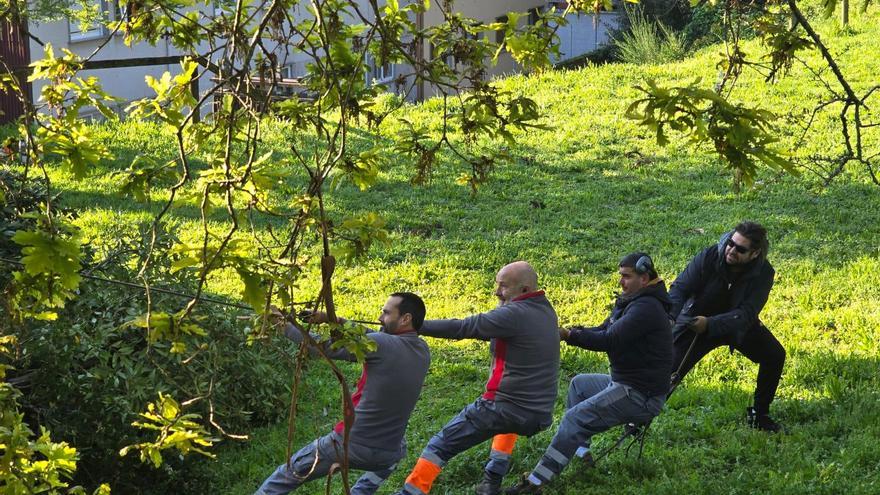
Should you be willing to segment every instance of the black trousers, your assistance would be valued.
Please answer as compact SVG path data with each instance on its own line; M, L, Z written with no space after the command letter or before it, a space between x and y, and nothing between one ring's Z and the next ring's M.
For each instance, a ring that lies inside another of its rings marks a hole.
M767 414L776 392L781 377L786 355L785 350L780 343L763 324L746 332L742 342L737 344L733 335L713 338L706 334L700 335L686 361L682 364L689 347L697 335L691 331L685 331L677 337L674 343L674 362L673 371L680 369L678 379L680 380L709 352L721 346L729 346L736 350L753 362L759 365L756 388L754 395L754 406L758 414Z

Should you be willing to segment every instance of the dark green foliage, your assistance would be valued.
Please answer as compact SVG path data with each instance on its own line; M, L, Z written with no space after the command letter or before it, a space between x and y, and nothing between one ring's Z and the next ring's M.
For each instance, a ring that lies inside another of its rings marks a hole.
M36 210L44 199L46 192L39 182L30 181L23 185L22 176L10 168L1 168L0 173L0 257L17 259L20 253L20 246L11 240L17 230L26 230L32 227L35 222L32 218L21 217L22 213ZM1 270L0 285L4 285L7 280L6 276L11 273L11 270ZM17 157L8 157L1 160L13 160ZM14 152L14 148L10 149Z
M724 39L723 26L723 8L721 3L702 2L693 8L689 22L681 29L688 43L695 49L714 44Z
M175 354L167 341L149 345L144 331L124 324L143 312L142 291L91 280L82 283L80 296L59 313L59 320L48 323L31 323L19 329L21 352L13 375L20 379L23 393L22 406L31 428L45 427L53 432L53 438L76 446L81 455L75 480L89 488L108 481L116 493L167 493L186 479L189 467L196 459L168 456L169 463L159 471L141 463L136 456L118 457L120 448L148 438L131 425L148 402L155 401L157 391L180 397L198 397L184 410L208 418L213 407L213 420L229 433L247 433L256 425L276 422L284 417L289 388L288 375L285 371L286 347L248 343L247 321L236 320L236 312L220 307L207 307L196 319L209 334L203 339L184 337L188 352ZM155 309L180 308L185 301L179 298L153 297ZM133 274L123 269L98 272L102 277L126 280L134 279Z
M683 29L692 19L694 12L699 7L691 7L690 1L682 0L640 0L638 3L639 7L646 17L650 19L663 24L674 30L679 31Z

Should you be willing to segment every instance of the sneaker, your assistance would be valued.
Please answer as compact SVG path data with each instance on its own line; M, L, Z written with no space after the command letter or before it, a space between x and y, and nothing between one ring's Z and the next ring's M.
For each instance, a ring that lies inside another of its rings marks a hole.
M476 495L501 495L501 478L489 475L485 473L480 483L476 485L475 491Z
M783 431L782 425L773 420L768 414L758 414L754 407L747 407L747 421L749 426L756 429L772 433L775 433Z
M509 495L528 494L536 494L541 493L543 489L543 485L533 485L528 479L528 474L525 474L517 484L506 489L505 494Z

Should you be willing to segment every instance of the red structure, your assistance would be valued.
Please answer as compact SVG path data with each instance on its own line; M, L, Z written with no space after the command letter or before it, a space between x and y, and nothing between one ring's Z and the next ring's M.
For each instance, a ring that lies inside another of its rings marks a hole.
M8 22L0 22L0 58L6 66L0 66L0 70L11 70L15 71L27 67L30 63L29 43L26 33L26 27ZM17 94L0 92L0 109L2 113L0 117L0 125L13 122L24 113L24 107ZM17 72L19 79L22 84L27 98L31 98L31 85L25 82L25 72Z

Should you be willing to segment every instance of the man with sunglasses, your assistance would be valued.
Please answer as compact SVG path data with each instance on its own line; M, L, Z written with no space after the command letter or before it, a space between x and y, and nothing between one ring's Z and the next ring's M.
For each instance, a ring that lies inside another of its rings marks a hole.
M774 398L781 376L786 354L784 348L758 318L767 300L773 284L774 270L766 258L769 247L766 229L757 223L745 221L723 236L717 245L706 248L695 257L675 280L668 293L673 302L671 315L677 318L673 329L675 357L674 361L675 379L679 382L699 360L713 349L727 345L759 365L759 369L753 407L746 408L749 425L762 431L777 432L783 428L769 416L769 407Z

